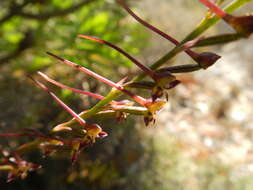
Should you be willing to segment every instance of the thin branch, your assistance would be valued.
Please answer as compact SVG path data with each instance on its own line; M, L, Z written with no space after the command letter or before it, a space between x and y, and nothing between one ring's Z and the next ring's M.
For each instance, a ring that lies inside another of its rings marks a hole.
M84 0L76 4L71 7L64 9L60 10L56 10L44 12L36 14L32 13L24 12L25 11L20 11L18 15L19 15L25 18L31 19L42 20L46 20L50 18L59 16L63 16L67 14L69 14L83 7L83 6L95 1L96 0Z
M226 17L227 14L220 8L214 3L209 1L210 0L199 0L200 2L201 3L207 7L213 12L217 15L222 18Z
M91 96L95 98L100 100L104 98L104 96L97 94L93 94L95 93L88 92L78 89L67 86L50 78L48 76L41 72L37 72L39 75L47 81L61 88L69 90L73 92L74 92L86 95Z
M21 11L24 7L30 3L32 2L30 0L26 0L28 1L24 1L21 5L16 4L15 0L14 2L13 0L9 7L9 9L6 15L5 15L1 18L0 19L0 25L9 20L13 17L17 15L18 13L19 15L19 11Z
M125 0L117 0L117 1L131 16L138 22L147 28L161 36L169 41L175 45L179 45L179 43L176 39L169 35L165 33L156 27L148 23L144 20L135 14L127 5L124 1ZM197 56L195 52L194 52L189 49L185 49L187 50L184 50L188 55L194 59Z
M69 107L62 101L52 92L43 84L36 80L32 78L29 78L32 80L42 89L48 93L54 100L68 112L80 123L82 127L87 128L87 125L85 121Z
M110 102L123 94L120 90L113 89L104 99L100 101L94 106L91 109L84 113L78 115L82 118L88 118L93 116L101 110L106 105ZM210 27L216 23L219 19L216 15L212 17L206 18L201 22L199 26L198 26L187 36L186 37L180 44L184 44L186 42L196 38ZM174 53L178 48L177 46L176 48L168 53L151 66L152 69L155 69L164 64L175 55ZM229 5L225 8L225 11L229 13L232 12L248 2L248 0L235 0ZM142 74L136 78L132 81L138 81L144 77L146 76ZM67 122L65 126L71 126L71 124L76 122L75 119L71 120L72 121Z
M92 71L75 63L60 57L49 52L47 52L47 54L53 57L59 61L70 66L79 70L86 73L87 74L100 81L122 92L126 94L132 98L141 105L144 106L145 106L146 102L146 99L145 99L140 96L136 95L129 91L125 89L120 85L118 83L114 83L114 82Z
M78 37L90 40L95 41L101 44L104 44L112 48L120 53L126 57L130 60L147 74L155 80L156 79L155 77L155 73L148 67L139 62L138 60L133 57L125 51L119 47L107 41L94 37L86 35L78 35Z
M70 66L79 70L87 74L108 85L119 90L120 90L124 89L119 85L108 79L88 69L77 64L66 59L60 57L52 53L48 52L45 52L49 55L53 57L59 61Z
M213 17L208 17L204 18L198 26L183 39L180 43L180 45L192 40L199 36L205 31L218 22L221 19L217 16L211 16ZM175 56L180 46L176 46L175 48L170 51L153 64L150 68L153 70L158 68L164 64L169 60ZM225 12L230 13L231 13L242 6L247 3L249 3L250 0L235 0L229 4L224 10ZM145 74L142 74L135 78L135 80L140 80L145 77Z
M8 61L17 57L24 51L32 46L33 46L34 42L34 38L33 33L31 30L29 30L24 33L24 37L19 43L17 46L16 50L12 51L14 52L7 53L9 54L2 56L4 57L0 57L0 66L6 63L8 63Z
M50 19L51 17L62 16L73 12L83 7L83 6L95 1L96 0L84 0L76 4L71 7L64 9L60 10L48 11L43 13L35 14L31 13L23 12L23 8L27 5L33 1L28 0L26 1L24 1L24 3L20 5L16 5L14 2L16 1L13 1L13 4L11 5L7 14L1 18L0 19L0 25L11 19L12 17L17 16L21 16L25 18L31 19L44 20ZM17 57L20 56L23 51L24 50L28 48L29 47L26 47L22 49L19 48L16 50L7 54L2 57L0 57L0 65L2 65L6 63L12 59Z

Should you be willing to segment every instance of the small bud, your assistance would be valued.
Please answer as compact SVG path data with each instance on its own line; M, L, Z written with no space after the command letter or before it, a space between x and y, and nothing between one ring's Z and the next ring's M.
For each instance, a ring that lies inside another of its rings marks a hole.
M192 40L185 43L186 44L181 44L175 39L171 36L165 33L156 27L148 23L135 14L127 5L124 0L117 0L118 3L136 20L147 28L161 36L167 40L178 46L177 53L184 51L193 59L199 64L205 68L209 67L210 66L215 63L215 62L220 56L217 55L213 53L212 57L210 52L209 55L208 60L206 56L206 52L202 53L198 53L191 50L189 49L192 47L196 44L201 40L201 38L195 39ZM152 97L153 101L157 98L161 97L165 94L166 98L168 97L164 92L165 86L169 86L171 82L175 80L175 78L171 73L167 73L167 76L165 76L161 77L163 78L157 79L157 73L154 74L152 78L154 79L157 84L153 89L152 92Z
M178 49L180 51L178 52L184 51L192 58L199 63L197 59L195 59L196 57L201 56L201 53L198 53L191 50L189 49L192 47L196 44L202 39L200 38L189 41L184 44L181 44L175 39L171 36L165 33L156 27L148 23L135 14L127 5L124 0L117 0L118 3L136 20L147 28L161 36L167 40L171 42L177 46L182 47ZM202 64L208 65L212 64L209 61L211 60L205 60L209 62L207 63L202 62L204 63ZM205 61L204 59L201 61ZM212 65L214 63L213 61ZM205 1L207 0L202 0Z
M108 136L109 135L105 132L103 131L99 133L98 136L100 138L104 138Z
M162 97L164 87L170 83L171 81L175 79L175 76L171 75L171 73L167 72L161 73L157 73L153 71L148 67L137 60L129 54L119 47L111 43L104 40L98 38L85 35L78 35L78 37L79 37L95 41L106 45L114 49L125 56L141 69L144 72L148 75L155 81L156 85L154 89L153 88L152 93L153 101L154 99ZM194 44L194 42L190 43L193 44ZM198 40L193 40L196 41Z
M197 57L194 58L203 69L206 69L214 64L217 60L221 58L222 57L214 53L210 52L201 52L203 53L199 53L197 56Z
M10 182L17 178L19 178L23 179L27 177L28 173L39 169L41 168L41 165L35 164L22 159L21 158L20 156L15 153L13 157L9 157L8 160L8 165L13 166L9 168L11 169L10 170L7 177L7 182Z
M87 130L87 136L89 140L90 138L91 142L91 143L95 143L95 139L101 137L106 137L107 135L107 133L101 130L103 129L97 124L92 124L91 126L90 124L86 130Z
M253 14L241 16L234 16L227 14L223 19L231 25L238 33L243 35L243 36L247 38L248 37L253 33Z
M238 16L234 16L229 14L225 12L215 4L212 2L208 0L199 0L201 3L207 7L218 16L221 18L235 29L238 33L243 35L245 37L249 37L253 31L253 15Z
M167 102L160 99L156 99L156 101L151 100L147 100L146 104L145 105L145 106L148 110L147 114L144 117L144 121L146 126L151 122L155 122L155 117L158 112L165 106L166 103Z

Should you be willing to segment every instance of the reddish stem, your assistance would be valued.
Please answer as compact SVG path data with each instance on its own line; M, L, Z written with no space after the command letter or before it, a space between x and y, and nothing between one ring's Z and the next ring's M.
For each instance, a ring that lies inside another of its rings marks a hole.
M225 12L215 4L214 3L209 1L210 0L199 0L200 2L201 3L207 7L213 12L220 17L223 18L227 16L227 13Z
M71 91L82 94L94 97L95 98L100 100L104 98L104 96L97 94L89 92L84 91L79 89L73 88L65 85L50 78L48 76L41 72L37 72L39 75L49 82L61 88L70 90Z
M147 74L155 80L156 79L155 77L155 73L148 67L147 67L141 63L129 54L119 47L107 41L100 39L98 39L98 38L85 35L78 35L78 37L83 38L90 40L95 41L99 43L104 44L114 49L119 52L125 56L135 64Z
M106 83L108 85L117 89L123 89L122 87L115 83L97 74L92 71L90 71L90 70L75 63L68 60L64 59L49 52L47 52L47 54L66 64L79 70L86 73L87 74L97 79L102 82Z
M74 88L67 86L63 84L52 79L45 74L41 72L36 72L47 81L61 88L65 89L78 93L90 96L95 98L99 100L101 100L105 97L103 96L102 95L89 92ZM121 104L121 103L116 101L112 101L112 102L109 103L111 104ZM126 79L121 79L123 80L118 82L120 83L124 80Z
M147 100L140 96L136 95L129 91L125 89L122 89L124 90L120 90L132 98L141 105L144 106L146 105Z
M113 82L108 79L105 78L93 72L88 69L77 64L68 60L62 58L51 53L47 52L48 55L52 56L58 60L64 63L81 71L84 72L89 75L106 84L112 87L117 89L118 90L123 92L133 98L135 101L144 106L147 100L139 96L135 95L131 92L125 89L121 86L120 85Z
M62 101L52 92L43 84L36 80L32 78L31 78L35 83L45 91L60 105L74 117L85 129L86 127L86 122L77 114L69 107Z
M159 29L148 23L135 14L127 5L124 1L125 0L117 0L117 1L128 13L140 23L149 29L163 37L171 42L176 45L179 45L179 42L174 38L165 33ZM185 52L194 59L195 58L197 57L197 53L190 50L191 49L186 49Z

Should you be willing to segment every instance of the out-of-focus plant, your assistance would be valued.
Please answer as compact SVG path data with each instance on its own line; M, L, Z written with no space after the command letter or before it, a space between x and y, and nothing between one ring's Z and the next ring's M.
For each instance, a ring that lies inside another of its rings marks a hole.
M117 0L117 3L122 6L125 10L139 22L149 29L162 36L177 46L149 67L140 62L129 54L130 53L107 41L81 34L79 37L95 41L106 45L118 51L129 59L144 72L128 82L126 77L116 83L94 72L87 68L49 52L48 54L59 61L87 74L100 82L104 83L113 88L105 97L99 94L95 94L70 87L56 81L50 78L42 72L37 72L41 77L47 81L65 89L90 96L100 100L95 106L79 114L76 113L54 94L46 85L41 83L38 79L31 78L37 85L45 91L60 105L73 116L72 120L58 125L52 129L50 137L37 131L31 130L1 134L1 137L22 136L27 136L36 138L37 140L22 145L14 151L15 158L16 162L11 162L10 158L5 161L1 167L4 170L9 167L9 181L16 177L25 177L27 172L38 168L38 166L22 160L16 155L21 155L26 154L34 149L39 149L46 155L57 152L62 152L66 151L70 152L72 163L77 160L78 153L83 149L94 143L97 138L106 137L107 133L103 131L103 125L101 128L98 124L86 122L87 119L106 118L104 117L114 118L119 121L123 121L129 115L142 115L147 126L150 122L155 122L156 115L165 105L167 101L160 99L165 94L168 101L167 91L177 86L180 82L177 78L176 74L196 71L202 69L206 69L214 64L221 56L211 52L196 52L191 50L192 47L206 46L230 42L241 38L250 36L252 28L252 16L235 17L228 14L248 2L250 0L234 0L223 11L211 1L204 0L199 1L208 7L219 16L211 15L209 11L203 20L185 39L180 42L138 17L127 5L124 0ZM216 36L203 38L199 36L206 30L217 22L221 18L227 22L235 28L235 33L231 34L224 34ZM189 65L181 65L169 67L159 68L172 58L184 50L196 63ZM137 94L139 89L151 91L151 98L145 98ZM117 99L123 95L131 98L131 101L127 99L119 100ZM143 80L144 76L149 76L153 81ZM218 1L219 5L223 1ZM138 89L134 92L131 90ZM136 107L135 103L139 104Z

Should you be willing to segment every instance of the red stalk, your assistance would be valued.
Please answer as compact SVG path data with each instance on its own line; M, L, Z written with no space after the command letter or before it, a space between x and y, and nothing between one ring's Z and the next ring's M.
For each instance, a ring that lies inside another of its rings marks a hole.
M159 29L148 23L135 14L127 5L124 1L125 0L117 0L118 3L137 21L149 29L163 37L171 42L176 45L179 45L179 42L174 38L165 33ZM197 53L190 50L191 49L188 49L184 50L186 53L194 59L197 57Z
M124 89L120 90L132 98L141 105L144 106L146 105L147 100L140 96L136 95L129 91Z
M45 91L60 105L75 118L85 129L87 127L86 122L77 114L69 107L62 101L52 92L43 84L36 80L32 78L31 78L37 85Z
M225 12L215 4L214 3L209 1L210 0L199 0L200 2L201 3L207 7L213 12L220 17L223 18L227 16L227 13Z
M156 79L155 77L155 73L148 67L147 67L141 63L129 54L119 47L113 44L111 44L111 43L101 39L98 39L98 38L85 35L78 35L78 37L83 38L90 40L95 41L99 43L104 44L114 49L119 52L125 56L135 64L147 74L155 80Z
M88 69L77 64L68 60L64 59L49 52L47 52L47 54L55 58L61 62L62 62L81 71L84 72L89 75L106 84L112 87L117 89L117 90L121 91L126 94L133 98L134 100L143 106L146 104L147 100L139 96L135 95L131 92L125 89L121 86L120 85L113 82L108 79L105 78L93 72Z
M213 12L220 17L226 22L234 28L237 32L237 33L242 34L242 36L246 38L250 36L252 34L253 30L253 15L235 16L228 14L221 9L216 5L208 0L199 0L200 2L206 6Z
M47 54L66 64L79 70L86 73L87 74L107 84L108 85L117 89L122 89L124 88L115 83L101 76L96 73L93 72L88 69L77 64L68 60L64 59L49 52L47 52Z
M36 72L47 81L61 88L65 89L78 93L94 97L95 98L100 100L104 98L104 96L97 94L93 94L95 93L88 92L78 89L67 86L48 77L48 76L41 72Z
M37 72L39 75L47 81L61 88L69 90L73 92L74 92L90 96L95 98L99 100L101 100L105 97L103 96L102 95L89 92L74 88L67 86L63 84L52 79L45 74L41 72ZM116 101L112 101L112 102L109 103L111 104L123 104L121 103ZM125 78L123 79L116 84L120 84L124 82L125 80Z

